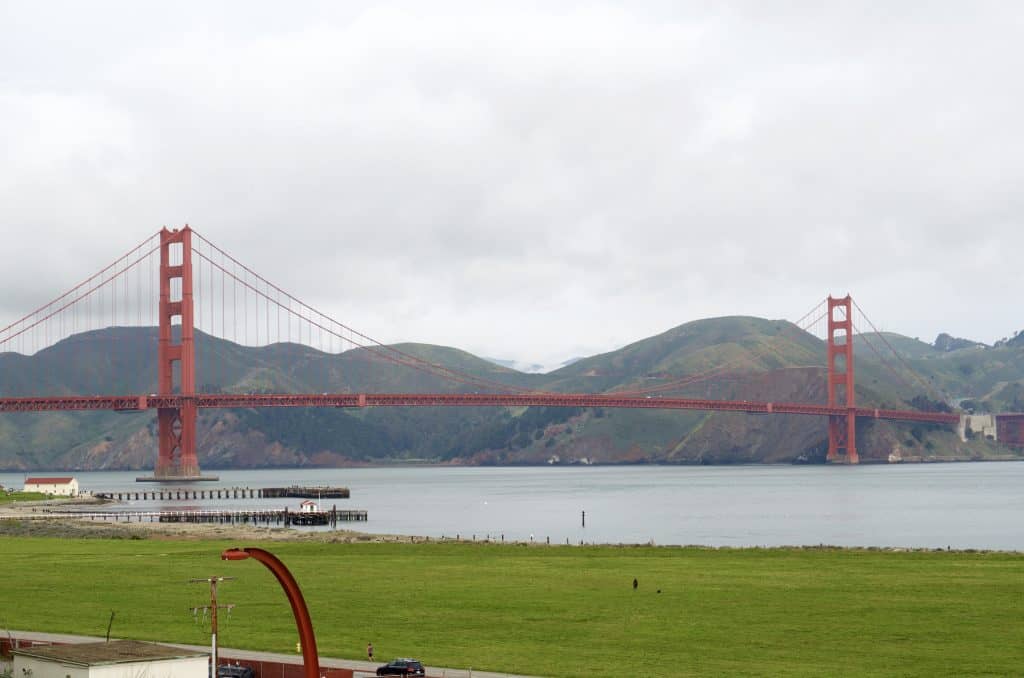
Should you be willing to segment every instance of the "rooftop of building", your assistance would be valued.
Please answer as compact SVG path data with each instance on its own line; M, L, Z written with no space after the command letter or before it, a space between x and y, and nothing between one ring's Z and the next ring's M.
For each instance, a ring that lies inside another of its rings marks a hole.
M116 640L108 642L99 642L64 645L38 646L14 649L13 654L82 666L90 666L160 660L176 659L206 656L206 653L137 640Z

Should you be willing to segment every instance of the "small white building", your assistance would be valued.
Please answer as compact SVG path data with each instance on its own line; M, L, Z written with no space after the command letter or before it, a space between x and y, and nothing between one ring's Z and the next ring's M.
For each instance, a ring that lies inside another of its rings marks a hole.
M304 500L300 505L300 513L315 513L319 512L319 507L316 503L310 500Z
M37 492L51 495L66 496L74 497L79 495L79 488L77 479L73 477L29 477L25 480L23 492Z
M141 678L209 678L209 657L207 653L182 649L154 643L132 640L111 641L54 646L40 646L12 650L13 660L13 675L23 678Z

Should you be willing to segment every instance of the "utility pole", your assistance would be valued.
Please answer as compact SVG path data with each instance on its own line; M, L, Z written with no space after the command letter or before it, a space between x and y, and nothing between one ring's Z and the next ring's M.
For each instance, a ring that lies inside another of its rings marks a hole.
M230 612L235 604L218 605L217 598L217 583L223 581L233 581L235 577L225 577L215 576L207 578L191 578L188 583L197 583L208 582L210 586L210 605L192 607L191 611L194 616L201 610L205 612L209 610L211 617L211 656L212 666L211 677L216 678L218 666L218 644L217 640L218 626L218 608L225 608Z

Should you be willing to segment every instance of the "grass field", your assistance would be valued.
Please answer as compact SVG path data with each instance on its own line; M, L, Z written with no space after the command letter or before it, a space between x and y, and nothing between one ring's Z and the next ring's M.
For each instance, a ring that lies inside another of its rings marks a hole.
M26 492L14 491L12 492L0 491L0 504L11 503L18 501L38 501L47 499L50 496L43 493L35 492Z
M310 607L322 656L362 658L366 642L373 641L378 657L415 656L429 664L555 676L806 675L1003 676L1024 674L1024 554L805 549L729 550L638 547L536 547L471 544L276 543L263 543L289 566L302 587ZM273 576L255 561L221 562L218 555L230 543L193 541L18 538L0 537L4 576L0 627L103 635L111 609L116 611L115 636L206 644L208 630L186 610L209 599L206 584L187 584L189 577L236 576L220 587L221 602L238 605L220 628L222 646L294 652L296 635L289 607Z

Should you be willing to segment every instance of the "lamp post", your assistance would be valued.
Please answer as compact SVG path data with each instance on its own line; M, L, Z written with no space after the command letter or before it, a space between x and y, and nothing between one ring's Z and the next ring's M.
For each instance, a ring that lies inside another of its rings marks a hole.
M294 615L300 639L304 669L304 678L320 678L318 655L315 636L307 607L300 589L292 574L278 558L267 551L257 548L230 548L221 553L222 560L241 560L253 558L271 570L284 590L289 601Z

